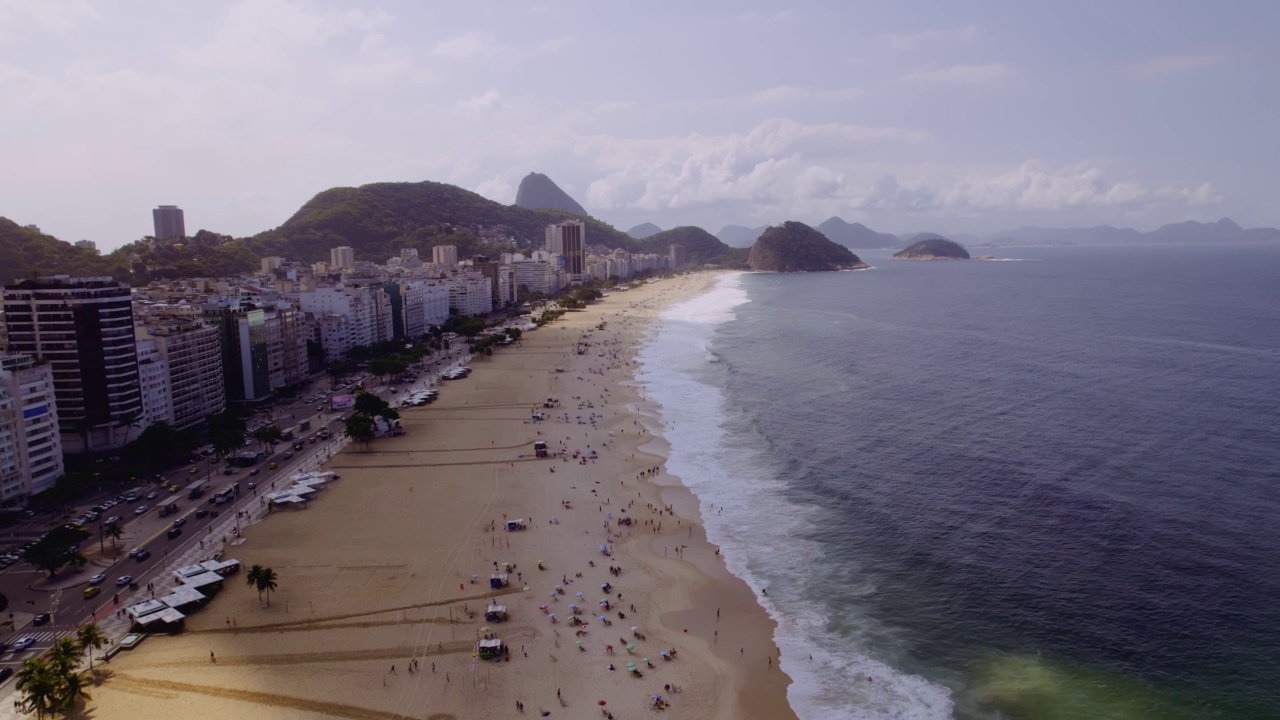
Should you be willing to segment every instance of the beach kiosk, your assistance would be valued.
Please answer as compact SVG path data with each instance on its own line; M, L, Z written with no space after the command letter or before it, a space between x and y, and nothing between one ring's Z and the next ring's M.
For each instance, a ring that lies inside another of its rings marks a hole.
M535 456L538 458L545 458L549 457L547 441L539 440L534 443Z
M490 589L500 589L507 586L509 582L509 576L505 573L492 573L490 580Z
M520 519L508 520L506 522L506 529L509 531L514 531L523 530L527 528L526 522L524 518L518 518Z
M507 606L496 604L492 604L487 607L485 618L487 622L502 622L508 619Z
M480 659L489 660L501 659L505 652L505 647L502 641L496 638L488 638L479 641L477 649Z

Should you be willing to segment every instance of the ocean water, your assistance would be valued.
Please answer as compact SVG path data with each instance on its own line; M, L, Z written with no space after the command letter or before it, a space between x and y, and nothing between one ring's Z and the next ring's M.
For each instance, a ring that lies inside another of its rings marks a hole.
M660 405L672 454L668 466L698 495L711 538L777 622L784 669L795 680L789 699L801 718L1226 719L1280 718L1280 248L1192 247L1006 248L999 255L1018 262L901 262L868 252L872 270L804 275L742 274L725 276L714 291L669 310L640 353L639 381Z

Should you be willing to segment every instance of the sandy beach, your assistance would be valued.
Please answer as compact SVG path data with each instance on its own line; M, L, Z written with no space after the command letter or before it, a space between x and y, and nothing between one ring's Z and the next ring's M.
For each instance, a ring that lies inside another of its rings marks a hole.
M663 470L665 443L658 433L660 413L631 383L635 350L661 308L709 288L716 276L702 273L621 292L523 336L519 345L473 361L470 377L445 383L435 404L402 411L405 436L376 440L368 453L352 445L326 465L342 475L304 509L280 511L244 530L244 543L228 549L228 556L276 569L280 583L267 608L239 575L175 637L157 636L111 660L87 707L95 717L272 718L486 718L493 717L634 718L652 715L655 694L670 703L661 713L673 718L792 718L770 620L745 584L730 574L702 531L697 499ZM477 642L486 632L504 641L510 653L499 661L476 658ZM485 610L492 602L507 606L507 622L485 622ZM491 591L488 580L509 562L509 586ZM554 457L534 458L536 440L546 440ZM527 529L507 531L505 520L524 519Z

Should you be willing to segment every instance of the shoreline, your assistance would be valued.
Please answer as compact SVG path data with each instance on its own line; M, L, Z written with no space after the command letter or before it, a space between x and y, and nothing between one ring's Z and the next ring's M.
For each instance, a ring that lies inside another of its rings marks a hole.
M106 716L165 713L180 701L186 717L466 717L517 714L516 705L567 717L637 717L660 694L671 717L794 718L773 635L775 623L706 538L697 497L678 477L645 471L666 465L666 440L641 422L660 418L661 408L636 385L637 357L664 308L712 289L717 275L701 273L618 293L524 336L518 348L473 361L471 378L446 383L436 404L404 412L405 436L375 441L372 453L347 449L328 463L344 475L304 510L277 513L268 521L243 528L245 543L232 550L244 563L273 566L281 578L269 608L260 606L255 593L234 581L176 637L159 637L111 661L114 678L96 689L90 705ZM510 648L510 659L494 664L471 658L490 597L509 605L511 621L489 626ZM483 581L498 562L513 562L511 586L491 594ZM540 437L571 455L563 459L532 459L532 440ZM551 396L562 402L544 422L532 423L530 410ZM495 529L502 516L528 518L528 531L510 532ZM576 597L586 625L575 632L567 623ZM604 582L612 584L608 611L595 603ZM677 649L676 660L661 660L659 650ZM634 661L643 677L630 677L626 663Z

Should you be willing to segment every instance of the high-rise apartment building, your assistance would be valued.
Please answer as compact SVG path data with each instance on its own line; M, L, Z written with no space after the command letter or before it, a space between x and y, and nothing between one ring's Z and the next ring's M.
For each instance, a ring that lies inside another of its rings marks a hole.
M203 307L203 318L215 326L219 332L222 357L222 368L227 402L256 402L266 399L271 393L266 322L266 316L264 311L251 305L211 305Z
M167 363L159 351L155 341L151 339L139 338L136 342L138 361L139 383L142 401L142 416L135 431L139 432L143 429L157 422L173 423L173 409L168 367Z
M29 496L51 487L64 470L52 370L49 364L36 362L32 356L17 354L0 354L0 507L10 508L23 505Z
M223 374L223 360L218 330L197 320L177 317L156 317L136 329L139 342L152 341L167 367L171 413L170 424L179 429L193 427L212 415L220 413L226 409L226 393Z
M297 308L282 303L284 306L266 310L265 323L268 352L268 370L270 387L274 390L300 383L307 377L308 363L306 339L309 331L305 322L305 314Z
M335 270L355 268L355 258L354 249L348 246L339 246L331 249L330 254L331 254L330 267Z
M119 449L135 431L142 414L130 288L107 277L73 278L63 275L21 281L4 289L5 320L10 351L30 355L51 365L63 448L72 453Z
M688 257L686 247L682 244L673 244L669 246L669 266L672 268L679 268L684 266L688 261Z
M312 316L320 333L319 340L328 358L340 357L350 348L393 339L394 327L390 298L381 287L361 286L357 287L326 287L299 294L299 307Z
M432 248L432 263L437 265L450 266L456 265L458 261L457 254L457 248L453 245L439 245Z
M585 253L586 241L585 222L578 220L567 220L560 223L547 226L546 231L546 250L552 253L563 256L565 271L572 276L581 276L586 272L585 265Z
M179 207L171 205L161 205L153 210L154 237L159 239L172 238L186 238L184 214Z

